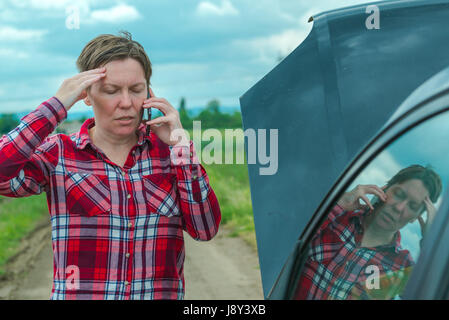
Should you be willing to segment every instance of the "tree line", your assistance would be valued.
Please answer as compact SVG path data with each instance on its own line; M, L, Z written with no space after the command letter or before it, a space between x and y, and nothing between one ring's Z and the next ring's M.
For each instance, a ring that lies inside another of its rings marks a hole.
M196 116L190 116L186 107L186 103L185 98L181 98L179 109L180 119L182 124L185 129L193 129L193 121L201 121L201 128L242 128L242 122L241 113L237 111L231 114L227 113L222 113L220 110L220 102L216 99L209 101L204 109Z
M231 114L227 113L222 113L220 109L220 102L216 99L209 101L206 106L198 115L194 116L190 115L186 107L186 98L181 98L179 109L180 119L182 124L185 129L193 129L193 121L201 121L201 128L242 128L242 122L241 113L237 111ZM5 114L0 114L0 134L5 134L17 127L20 121L16 115L4 113ZM83 122L87 119L85 117L79 120Z
M8 114L4 113L6 114L0 114L0 134L5 134L9 132L18 126L19 122L19 121L18 117L14 114Z

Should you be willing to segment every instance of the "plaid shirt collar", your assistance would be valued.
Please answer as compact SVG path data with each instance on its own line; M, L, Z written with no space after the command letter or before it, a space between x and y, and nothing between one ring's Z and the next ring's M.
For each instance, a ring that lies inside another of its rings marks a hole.
M94 145L89 135L89 129L95 125L95 118L90 118L85 121L82 125L79 131L76 133L75 138L76 148L83 150L89 144ZM145 131L145 125L141 123L137 130L138 138L137 145L142 146L147 141L148 141L150 149L152 145L150 136L146 136Z
M370 213L369 210L358 210L353 212L353 213L349 219L350 222L354 223L355 230L358 234L362 235L364 231L364 223ZM377 246L376 249L380 251L390 251L398 253L402 250L401 243L401 236L400 231L397 231L394 236L393 240L388 244Z

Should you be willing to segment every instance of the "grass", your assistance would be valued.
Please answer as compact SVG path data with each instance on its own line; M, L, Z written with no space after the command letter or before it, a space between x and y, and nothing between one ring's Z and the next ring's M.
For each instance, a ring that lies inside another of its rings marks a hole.
M27 235L48 212L48 208L45 194L41 194L41 195L24 198L11 199L11 198L0 197L0 275L5 274L5 264L9 258L16 254L19 247L20 242L23 237Z
M243 140L234 141L233 148L226 149L225 143L223 139L222 148L218 151L223 163L225 162L225 152L233 152L234 164L205 164L204 161L204 154L202 154L202 162L209 176L210 184L214 191L218 199L222 214L222 223L231 229L231 236L239 236L246 240L256 250L256 242L252 207L249 183L247 164L236 164L237 144L242 144ZM205 145L211 144L211 141L202 141L201 149L204 150ZM224 138L225 134L224 129L219 129L220 133ZM189 129L190 138L193 139L193 132ZM197 148L196 153L200 152Z
M214 191L218 199L222 214L222 223L231 229L231 236L240 236L246 240L254 249L256 246L254 224L247 169L247 165L234 165L224 164L220 165L215 164L211 165L204 165L210 180L210 184Z

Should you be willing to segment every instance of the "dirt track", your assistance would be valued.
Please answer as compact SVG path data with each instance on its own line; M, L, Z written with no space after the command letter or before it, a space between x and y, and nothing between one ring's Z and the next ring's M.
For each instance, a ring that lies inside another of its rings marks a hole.
M186 258L185 263L185 280L186 290L185 299L192 300L218 300L263 299L257 253L240 238L231 238L227 236L227 230L222 227L214 239L208 242L197 242L193 240L185 233ZM37 234L43 245L30 266L18 279L1 282L0 292L3 291L3 299L36 300L48 300L51 292L53 267L53 261L49 225ZM30 243L36 240L29 238Z

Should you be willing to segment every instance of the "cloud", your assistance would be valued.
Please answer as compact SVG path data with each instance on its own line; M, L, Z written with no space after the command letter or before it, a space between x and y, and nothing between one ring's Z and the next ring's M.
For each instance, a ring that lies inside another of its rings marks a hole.
M196 13L199 15L216 15L220 16L231 15L237 15L240 13L239 12L233 5L229 0L222 0L220 6L214 4L208 1L203 1L199 3L196 9Z
M42 38L49 31L45 30L29 30L19 29L9 26L0 26L0 41L19 41L38 40Z
M236 43L247 47L247 49L261 53L269 56L278 55L286 56L294 49L303 41L309 32L305 30L299 29L288 29L284 30L280 33L272 35L265 37L258 37L251 39L242 41L238 40Z
M29 9L29 8L41 10L57 10L64 11L68 7L74 5L78 7L89 7L89 5L95 3L97 6L99 3L104 3L105 1L81 0L74 1L72 0L57 0L59 1L51 0L10 0L10 4L14 7L24 9Z
M354 189L357 185L374 184L380 187L384 186L390 178L391 178L402 168L398 161L387 149L377 156L362 172L351 184L348 190Z
M108 9L96 10L92 11L90 17L91 22L103 22L112 23L127 22L137 20L141 18L140 14L135 7L124 4L120 4Z
M17 59L26 59L30 57L28 53L22 51L6 48L0 48L0 57L4 57L8 59L12 57L16 58Z

